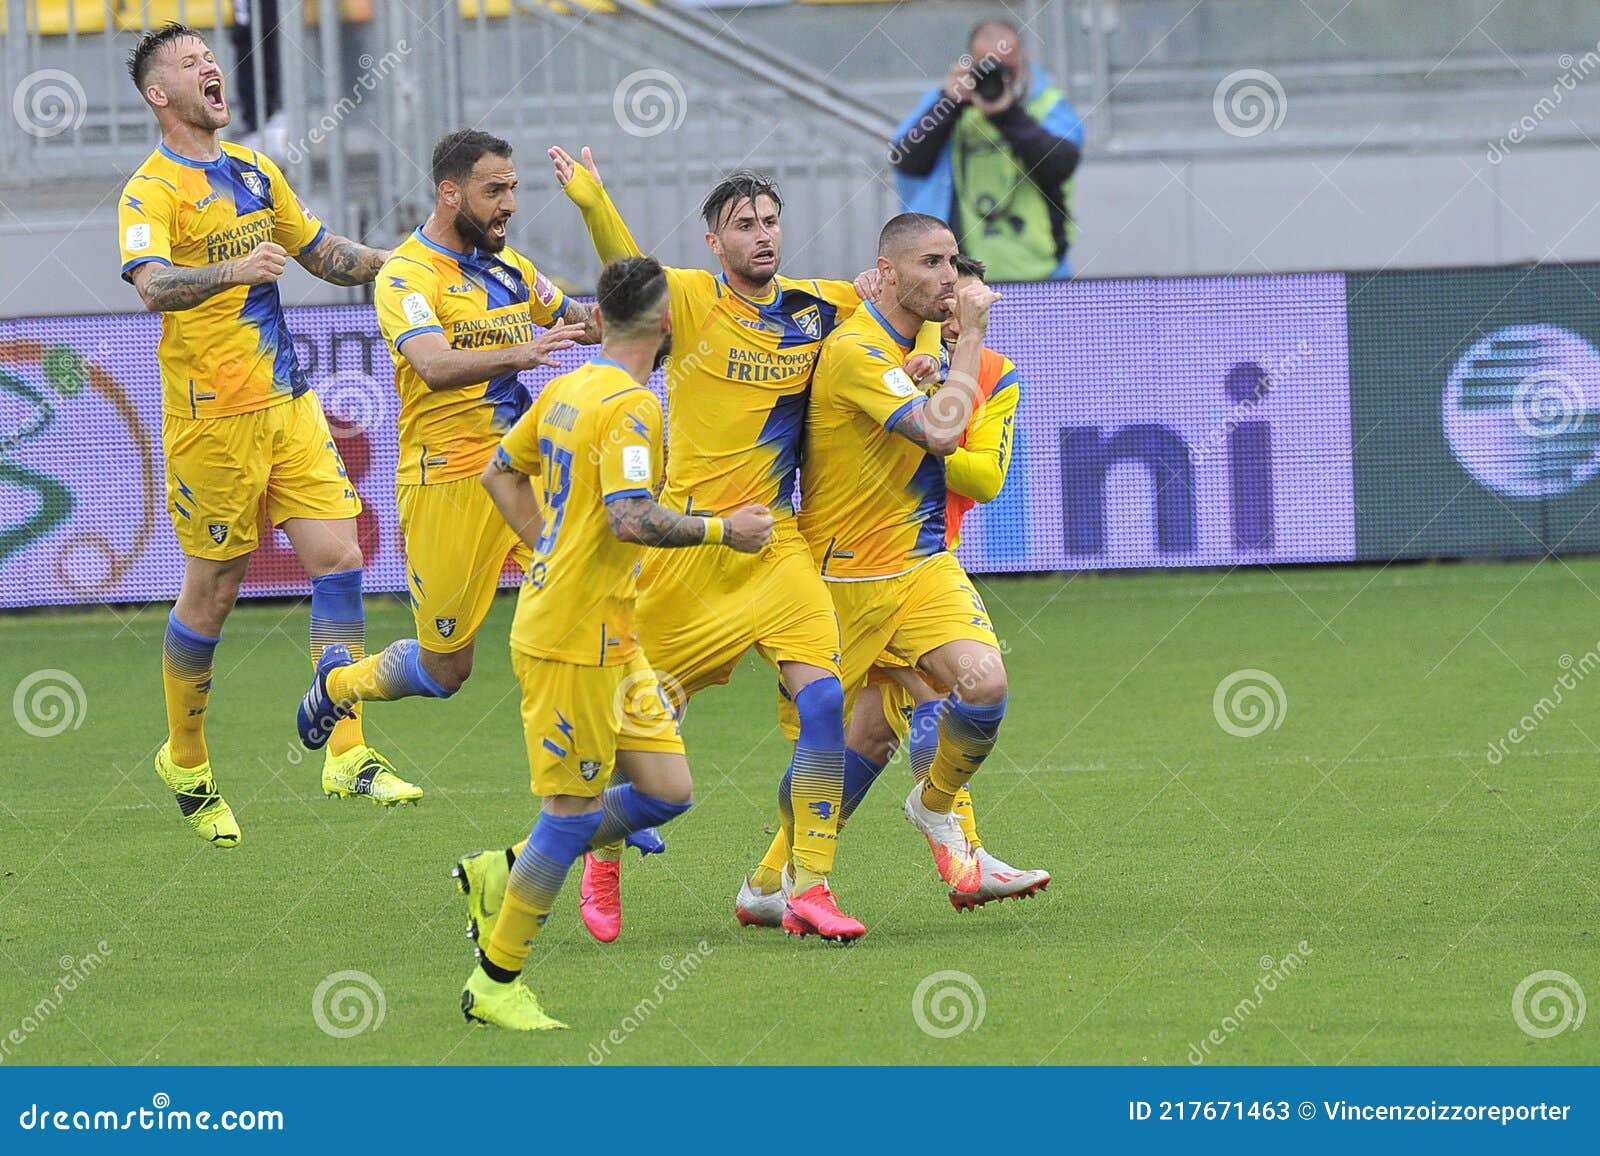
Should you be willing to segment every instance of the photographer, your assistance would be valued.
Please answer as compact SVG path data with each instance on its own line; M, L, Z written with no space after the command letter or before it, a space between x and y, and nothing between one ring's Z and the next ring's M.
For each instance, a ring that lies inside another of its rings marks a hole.
M964 252L985 262L994 281L1035 281L1070 277L1067 252L1076 230L1071 215L1072 177L1079 162L1083 125L1063 94L1030 65L1019 30L1007 20L981 21L970 34L967 54L953 65L942 88L932 90L896 133L891 149L903 210L927 213L950 223Z

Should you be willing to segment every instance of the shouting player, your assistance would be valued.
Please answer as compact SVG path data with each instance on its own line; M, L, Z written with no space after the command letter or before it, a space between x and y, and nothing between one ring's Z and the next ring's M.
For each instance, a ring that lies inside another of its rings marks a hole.
M482 485L531 555L511 630L512 661L521 689L521 714L540 815L508 878L502 905L460 999L467 1020L520 1030L560 1028L518 978L571 865L589 849L682 814L692 803L692 782L676 719L634 630L635 576L643 545L661 548L728 545L732 551L680 551L684 553L754 553L768 543L774 521L766 508L750 504L721 517L675 513L654 501L663 454L660 402L644 384L671 347L670 293L662 268L651 258L631 258L608 265L600 277L596 310L602 337L601 357L545 386L534 406L505 437L482 476ZM629 781L606 788L614 767Z
M973 415L990 304L998 297L977 279L956 291L956 242L947 224L919 213L891 218L880 235L878 266L883 278L883 294L839 326L823 344L814 375L801 480L804 504L798 521L833 600L843 641L842 684L855 692L883 652L951 690L938 721L938 739L927 777L915 785L904 803L905 816L927 837L940 877L957 893L977 893L983 871L953 812L957 794L991 751L1006 707L1007 685L1003 662L984 604L949 548L946 536L947 486L945 460L957 450ZM942 321L955 312L960 327L945 384L926 396L905 370L915 330L926 321Z
M528 570L529 554L478 481L501 438L529 408L530 396L518 372L552 364L552 353L597 339L592 316L584 304L570 300L524 256L506 245L507 223L515 211L517 178L508 142L478 130L461 130L438 141L430 164L437 200L429 219L396 248L379 275L375 298L379 324L392 355L400 400L397 502L405 545L416 634L358 662L337 647L326 650L297 716L302 742L315 750L357 702L454 695L471 673L476 635L490 609L507 558Z
M168 505L186 568L163 642L163 676L169 736L156 755L156 768L192 829L216 847L234 847L241 841L237 819L215 785L203 728L212 685L213 656L258 539L262 514L287 535L312 584L310 646L313 664L330 643L363 649L362 563L356 528L361 505L342 464L321 407L297 360L276 284L291 256L314 275L340 286L371 282L388 254L329 233L297 198L272 160L216 136L230 121L225 78L205 40L186 26L172 23L142 36L128 59L130 75L161 126L162 142L126 183L118 211L123 275L137 290L146 308L164 314L159 348ZM388 762L366 745L358 715L333 729L321 779L327 794L364 795L385 803L417 800L423 792L397 776Z
M710 190L702 206L708 244L723 272L667 268L674 336L667 368L669 451L662 505L681 514L722 514L752 502L771 508L776 519L771 545L756 558L704 552L647 552L640 576L640 641L661 672L679 712L689 697L708 686L725 683L738 660L753 647L776 665L799 714L799 741L779 788L780 813L794 849L795 881L788 903L793 930L848 942L866 933L863 924L840 911L827 879L834 861L843 785L843 691L838 678L838 627L825 589L794 524L794 483L810 376L820 342L840 320L858 311L862 298L847 282L790 279L778 275L782 241L779 191L759 174L735 173ZM640 253L606 191L587 148L581 166L559 147L550 149L558 180L577 204L603 261ZM586 857L581 902L585 924L603 942L615 938L621 917L618 847ZM937 353L937 326L928 326L921 352ZM766 890L779 893L782 881L774 874Z
M879 656L864 687L855 695L846 730L846 786L840 823L850 818L881 771L909 736L911 768L919 782L925 781L934 756L944 699L914 670L887 651ZM1022 381L1011 359L985 346L980 357L976 408L958 447L944 460L947 489L945 537L947 549L957 548L962 518L974 505L994 500L1004 486L1011 458L1015 417ZM952 809L982 869L982 880L976 893L949 889L950 902L961 912L997 900L1031 895L1049 886L1048 871L1016 869L984 848L978 835L970 791L963 785ZM784 906L782 896L756 894L747 880L734 904L738 921L744 926L780 926ZM956 292L985 281L984 263L966 255L956 256ZM781 831L774 838L761 865L768 870L786 870L790 851ZM960 320L954 313L942 323L942 336L948 352L960 337ZM786 734L794 733L793 705L780 696L780 720ZM882 288L873 284L875 303Z

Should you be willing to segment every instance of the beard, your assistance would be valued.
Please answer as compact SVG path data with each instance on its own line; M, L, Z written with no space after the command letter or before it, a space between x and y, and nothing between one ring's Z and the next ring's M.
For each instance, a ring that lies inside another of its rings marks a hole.
M464 207L457 211L452 224L458 235L475 249L488 253L497 253L504 248L507 238L503 236L498 237L491 235L488 223L478 221Z

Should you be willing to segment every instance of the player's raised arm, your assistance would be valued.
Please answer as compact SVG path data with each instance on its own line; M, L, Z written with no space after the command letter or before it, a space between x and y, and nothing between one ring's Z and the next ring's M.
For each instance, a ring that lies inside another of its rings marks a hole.
M230 288L274 282L282 275L289 257L282 247L272 242L262 242L244 257L214 264L192 267L182 267L151 262L139 265L128 275L148 312L175 312L189 309Z
M514 346L479 350L453 349L440 330L428 330L406 337L397 347L429 389L437 391L476 385L505 374L555 364L554 354L571 347L585 337L585 324L561 320L532 341Z
M649 546L676 547L707 545L725 545L741 553L755 553L766 547L775 520L767 507L758 505L745 506L722 518L679 514L662 506L647 495L612 499L606 503L608 521L613 534L621 541Z
M390 255L390 251L367 246L339 235L326 234L296 255L296 259L308 272L329 283L342 286L352 286L372 282Z
M895 432L940 457L948 457L957 449L970 421L977 397L977 382L990 308L1000 295L981 283L972 283L957 289L955 306L963 329L953 352L947 381L924 402L911 407L890 426Z
M578 164L566 151L555 145L548 150L558 182L568 196L579 208L596 250L603 263L642 253L605 189L589 148L581 149L582 165Z

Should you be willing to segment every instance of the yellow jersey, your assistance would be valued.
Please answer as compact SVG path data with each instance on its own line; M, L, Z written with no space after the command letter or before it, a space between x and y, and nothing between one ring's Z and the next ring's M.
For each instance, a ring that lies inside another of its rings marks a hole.
M666 372L668 464L661 504L682 513L725 515L746 504L766 504L782 526L795 511L795 479L806 418L808 385L821 343L839 322L857 314L862 302L851 282L775 277L769 296L757 301L733 291L722 276L701 270L667 268L673 332ZM642 253L605 189L580 165L565 190L580 210L600 259L607 261ZM920 332L916 350L938 359L940 326L929 322Z
M776 518L794 513L794 484L800 453L810 378L820 344L840 320L856 312L861 300L849 282L775 278L769 298L758 302L733 291L722 277L702 270L667 268L673 328L672 349L666 367L669 457L662 505L684 513L724 515L752 502L768 506Z
M609 525L605 503L622 497L652 496L657 488L662 457L662 418L659 400L615 362L602 357L551 381L494 451L504 463L533 479L544 522L519 594L511 632L511 648L529 655L584 666L609 666L628 662L638 650L634 619L636 576L643 547L618 541Z
M535 326L549 327L567 308L567 297L526 258L509 247L496 254L455 252L428 239L419 228L395 249L377 277L375 300L378 322L394 363L396 388L400 399L398 484L428 484L476 477L492 457L499 440L529 408L530 394L515 372L467 387L431 390L402 354L407 339L426 332L442 333L453 349L501 348L526 343L535 337Z
M908 572L926 558L945 551L947 484L944 461L891 429L912 408L928 400L903 367L913 351L913 337L897 333L869 303L842 324L823 343L813 380L800 487L803 499L798 523L825 580L852 580L891 577Z
M221 155L213 162L192 161L160 144L126 183L118 206L123 278L131 282L134 269L150 262L185 268L217 264L244 256L262 242L276 242L293 257L319 243L326 229L298 199L276 165L263 155L233 142L221 142ZM208 418L256 411L291 400L310 388L298 363L275 283L229 287L190 309L163 313L158 353L164 413L180 417Z

